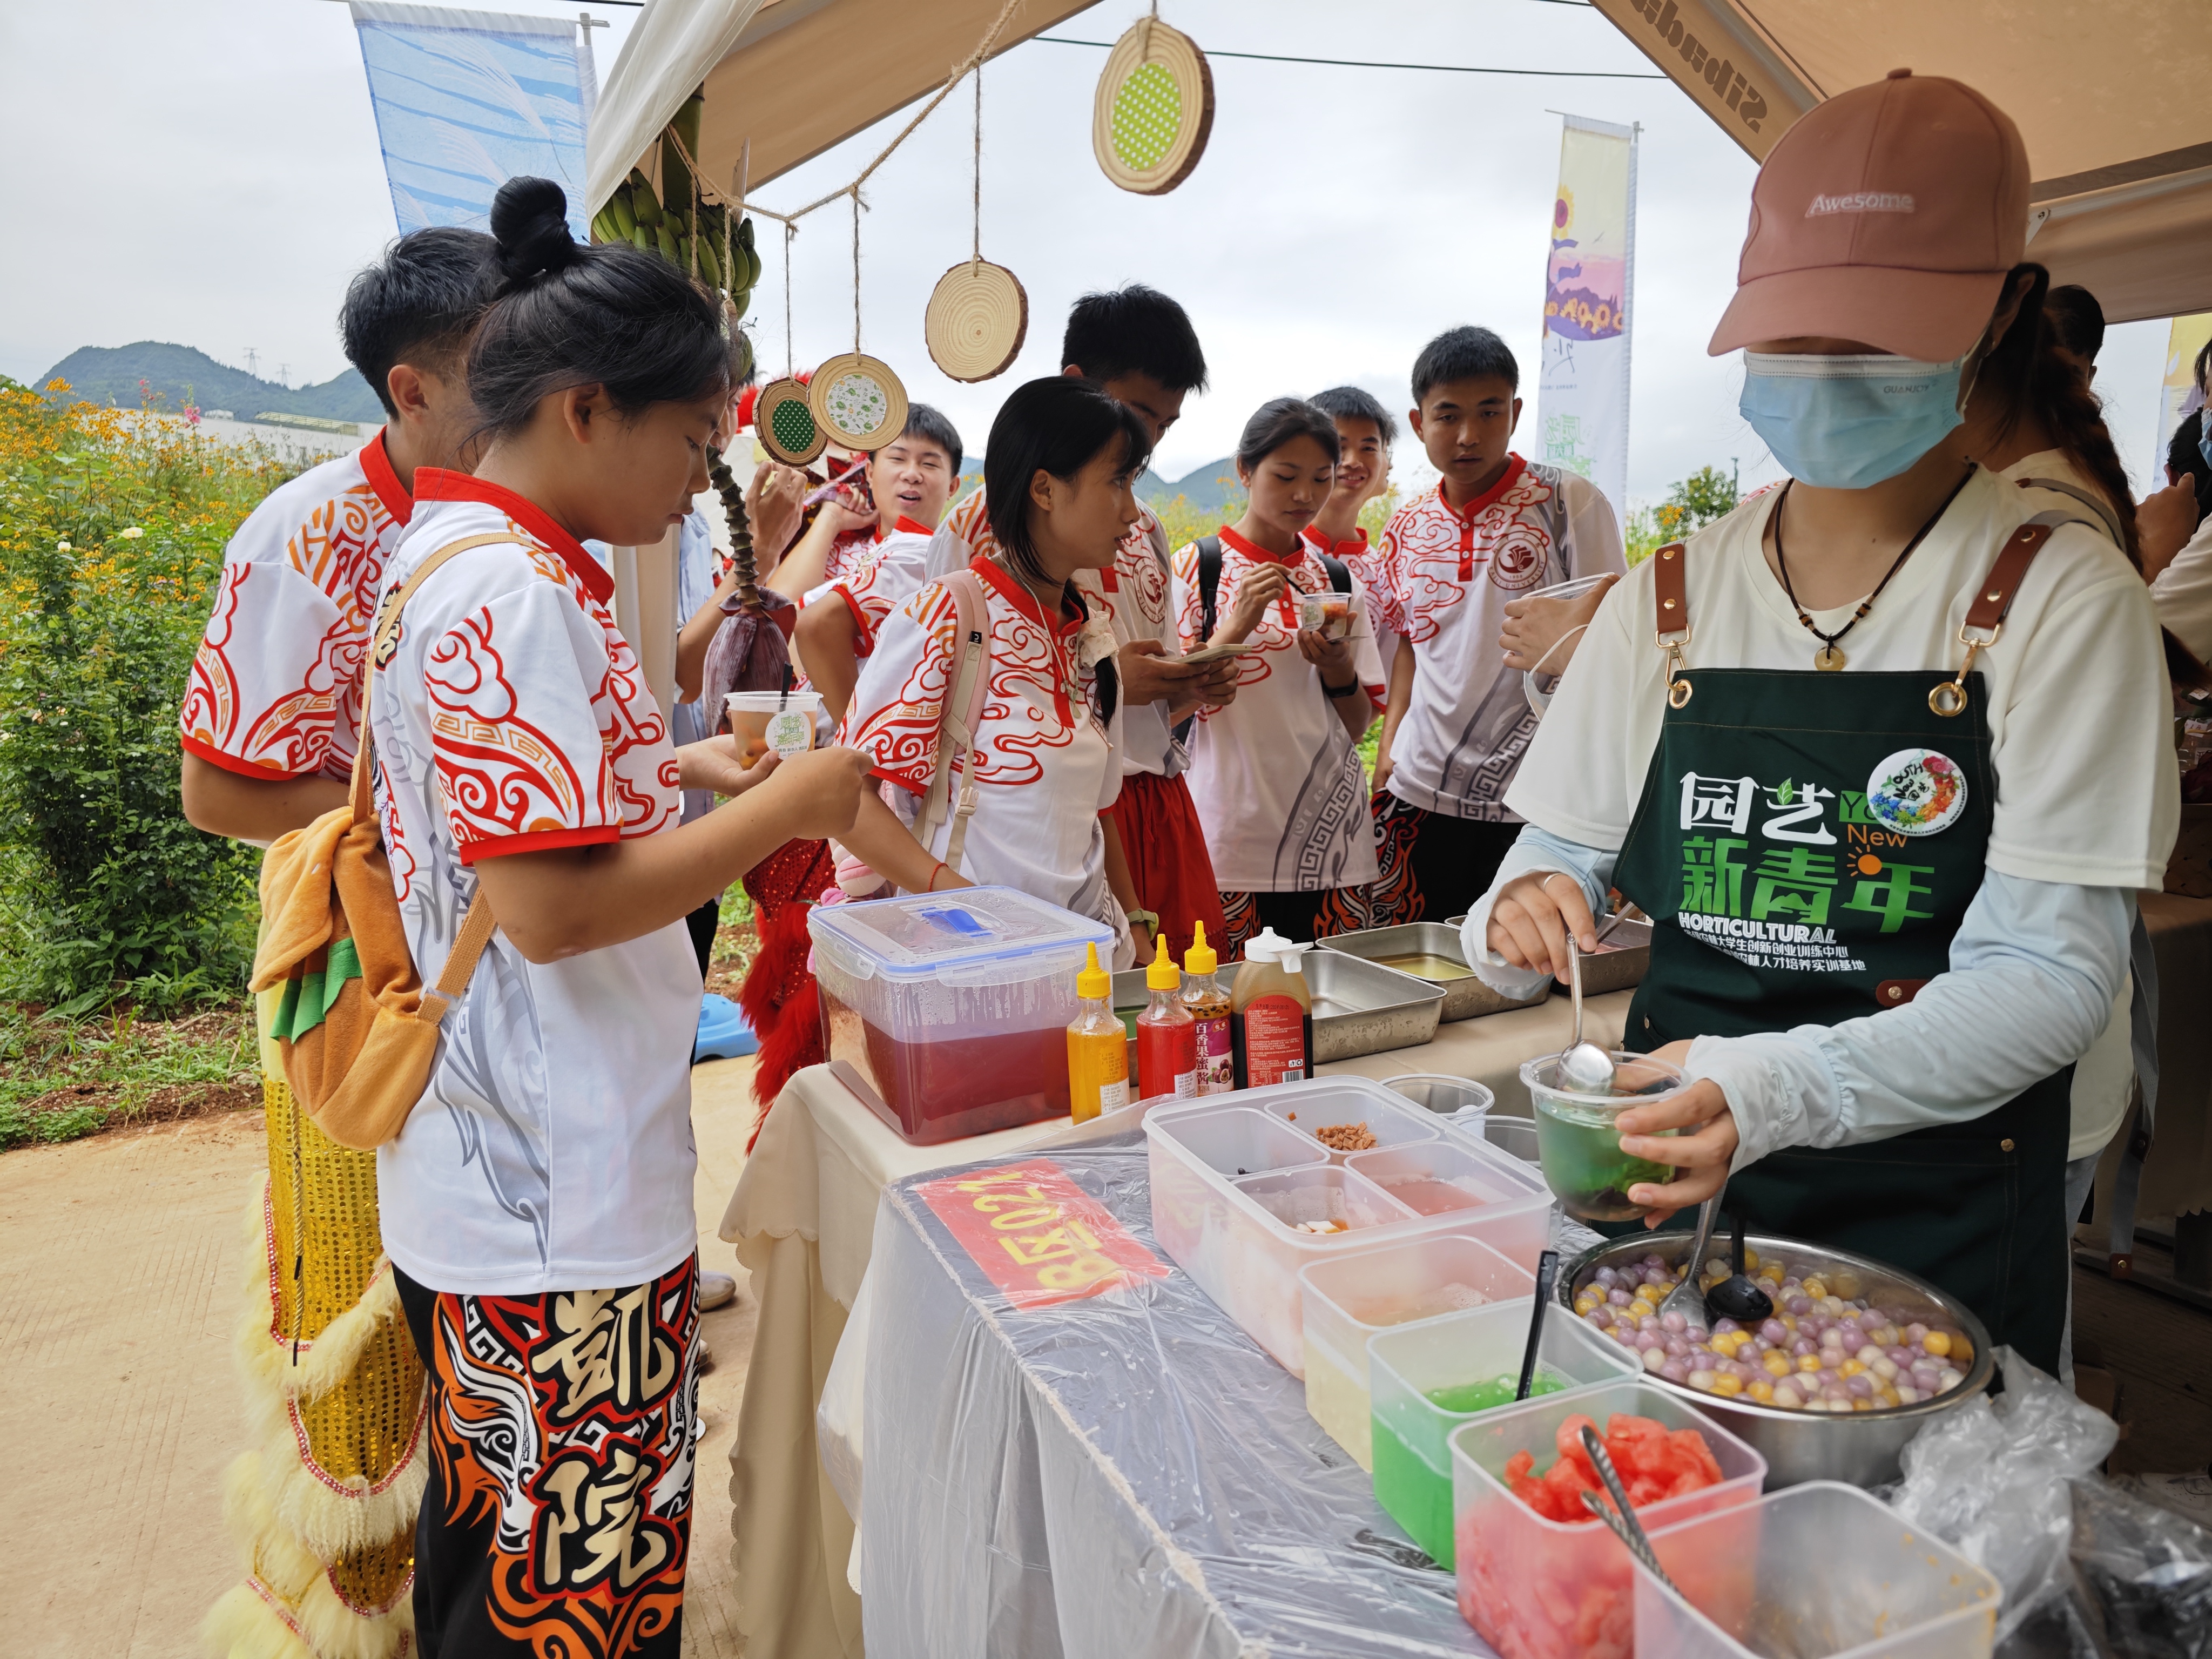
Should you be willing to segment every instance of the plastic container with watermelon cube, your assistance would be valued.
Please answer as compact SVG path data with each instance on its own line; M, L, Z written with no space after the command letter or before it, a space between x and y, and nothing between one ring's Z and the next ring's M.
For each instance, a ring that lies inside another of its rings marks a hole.
M1546 1396L1481 1413L1451 1434L1457 1596L1463 1618L1505 1659L1629 1659L1635 1652L1633 1562L1610 1530L1593 1517L1574 1523L1549 1519L1516 1496L1507 1483L1507 1465L1518 1451L1534 1455L1533 1474L1540 1478L1558 1459L1559 1429L1570 1417L1588 1416L1602 1435L1612 1416L1623 1413L1655 1421L1665 1431L1697 1430L1721 1475L1713 1486L1640 1506L1638 1514L1648 1531L1747 1504L1759 1497L1767 1466L1758 1452L1673 1394L1640 1378L1629 1378L1567 1395Z

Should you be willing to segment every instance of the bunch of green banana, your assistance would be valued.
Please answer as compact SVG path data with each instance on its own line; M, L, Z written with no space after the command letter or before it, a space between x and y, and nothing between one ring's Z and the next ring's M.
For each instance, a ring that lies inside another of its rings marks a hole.
M695 273L710 287L726 291L741 316L763 272L752 220L745 217L731 227L729 210L720 203L702 199L684 153L697 157L704 100L702 89L685 101L663 136L660 147L661 187L658 191L643 170L635 168L592 220L595 241L627 241L643 250L659 253L689 275Z

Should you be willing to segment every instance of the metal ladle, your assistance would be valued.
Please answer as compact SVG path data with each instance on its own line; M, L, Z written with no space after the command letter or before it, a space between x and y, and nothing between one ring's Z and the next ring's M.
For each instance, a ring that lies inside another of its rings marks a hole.
M1681 1594L1660 1564L1647 1534L1635 1513L1607 1451L1593 1428L1586 1420L1579 1431L1580 1443L1614 1503L1611 1508L1595 1493L1584 1490L1581 1495L1584 1506L1614 1533L1632 1555L1668 1589Z
M1580 948L1571 932L1567 934L1573 1026L1571 1043L1557 1062L1556 1077L1559 1088L1573 1093L1609 1097L1614 1091L1616 1067L1607 1050L1583 1039L1583 994Z
M1708 1327L1707 1301L1701 1286L1703 1264L1720 1211L1722 1194L1718 1190L1700 1206L1695 1237L1683 1279L1662 1300L1656 1311L1662 1322L1669 1312L1680 1314L1687 1325Z

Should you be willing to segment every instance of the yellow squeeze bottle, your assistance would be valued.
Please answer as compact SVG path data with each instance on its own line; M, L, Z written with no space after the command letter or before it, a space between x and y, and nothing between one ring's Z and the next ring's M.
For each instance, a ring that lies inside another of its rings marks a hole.
M1128 1104L1128 1037L1124 1025L1110 1007L1112 977L1100 966L1096 943L1089 945L1087 965L1079 973L1077 989L1083 1006L1078 1016L1066 1028L1072 1116L1074 1122L1083 1122Z

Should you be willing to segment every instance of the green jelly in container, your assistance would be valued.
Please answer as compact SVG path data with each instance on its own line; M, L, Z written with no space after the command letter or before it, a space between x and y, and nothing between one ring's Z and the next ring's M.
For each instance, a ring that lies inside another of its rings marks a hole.
M1413 1541L1443 1567L1454 1565L1454 1492L1449 1438L1455 1429L1486 1412L1512 1404L1534 1303L1524 1297L1377 1334L1369 1340L1374 1490L1378 1502ZM1638 1357L1556 1307L1547 1314L1530 1397L1565 1394L1633 1375L1641 1370Z
M1523 1063L1520 1072L1534 1109L1540 1164L1547 1184L1567 1213L1583 1222L1617 1223L1641 1218L1649 1208L1632 1202L1627 1194L1638 1183L1663 1183L1672 1179L1672 1167L1623 1153L1616 1119L1629 1109L1667 1099L1690 1085L1680 1067L1654 1056L1615 1051L1610 1054L1617 1068L1613 1094L1599 1096L1560 1089L1555 1082L1560 1055L1546 1056Z

